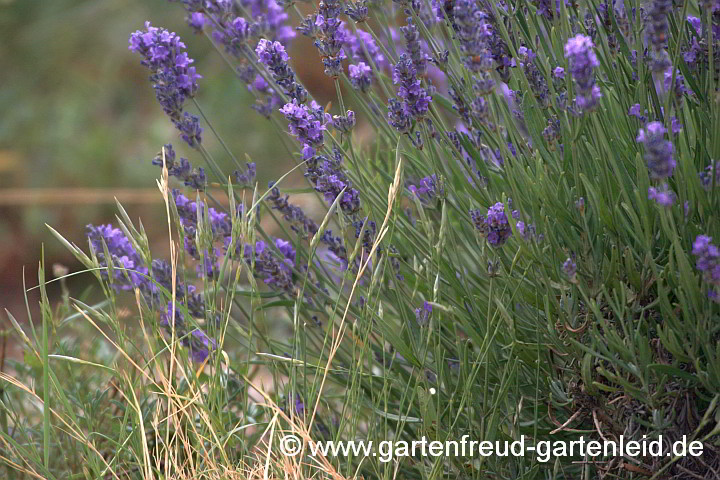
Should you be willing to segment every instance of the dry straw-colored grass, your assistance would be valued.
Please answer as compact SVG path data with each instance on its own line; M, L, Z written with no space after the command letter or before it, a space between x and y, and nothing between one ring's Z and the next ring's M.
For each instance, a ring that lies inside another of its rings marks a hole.
M255 400L272 418L244 465L233 466L227 450L227 444L215 430L203 402L206 387L190 380L187 375L213 374L213 366L206 361L195 372L182 369L174 327L167 339L161 336L161 345L157 344L149 333L142 313L140 291L135 291L139 325L152 362L143 366L104 331L86 310L75 304L75 309L117 352L122 361L105 368L113 372L111 383L114 394L130 412L140 431L141 451L135 452L136 464L129 472L103 449L102 441L92 432L85 431L65 412L51 407L54 429L67 435L102 459L105 469L100 478L118 480L126 478L188 480L192 479L223 480L233 479L292 480L313 479L346 480L324 456L304 455L315 442L310 432L318 410L319 400L333 360L346 332L347 307L335 328L327 361L323 373L317 401L307 422L283 410L264 389L247 376L242 376L254 393ZM350 299L371 258L388 230L389 219L402 182L402 158L398 155L395 179L388 192L388 210L369 256L363 260L350 294ZM173 306L175 302L177 267L177 246L173 238L167 168L163 168L163 173L158 185L166 206L172 273ZM281 454L277 447L279 438L290 433L303 441L303 453L294 457ZM0 379L25 392L39 411L44 409L43 398L36 393L33 385L26 385L11 375L0 373ZM152 431L147 431L140 400L148 395L156 397L156 408L151 420ZM44 478L31 464L21 465L3 456L0 461L30 478ZM15 327L34 356L40 359L42 354L17 325ZM254 431L255 425L242 425L243 418L230 435L241 435ZM220 366L226 373L232 371L227 353L221 351L222 361ZM21 453L3 439L4 449L16 458L22 458ZM181 395L176 388L180 380L186 380L187 391ZM61 391L63 386L52 383L52 390ZM165 351L161 354L155 351L158 347ZM91 364L84 360L74 359L79 362Z

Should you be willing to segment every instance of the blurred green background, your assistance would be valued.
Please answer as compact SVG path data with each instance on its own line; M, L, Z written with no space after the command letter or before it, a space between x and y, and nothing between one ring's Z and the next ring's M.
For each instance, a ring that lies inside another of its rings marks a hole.
M37 284L37 264L44 243L47 267L57 262L75 270L79 266L45 227L46 222L72 241L85 247L85 224L115 221L114 195L122 196L122 203L133 220L141 217L162 256L167 243L163 226L164 205L154 182L160 171L149 162L164 143L170 142L195 165L203 166L200 158L184 146L155 100L146 69L139 64L139 57L127 49L128 35L148 21L180 33L202 76L197 99L238 158L247 153L257 163L260 185L290 168L292 161L268 122L249 108L253 100L202 35L193 35L185 24L182 5L161 0L0 0L0 227L0 308L8 308L17 315L23 312L22 271L25 265L28 286ZM305 83L323 99L322 72L306 62L296 66ZM232 171L230 163L207 129L204 142L215 158L226 161L224 172ZM295 51L309 47L301 38L292 46ZM89 275L71 280L82 285L93 280Z

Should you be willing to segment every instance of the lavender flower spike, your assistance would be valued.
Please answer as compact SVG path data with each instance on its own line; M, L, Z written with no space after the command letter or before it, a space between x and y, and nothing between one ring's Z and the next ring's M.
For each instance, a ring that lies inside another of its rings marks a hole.
M334 78L339 76L342 72L342 67L341 62L345 57L344 51L342 50L346 35L346 32L343 27L343 22L338 18L341 13L343 13L342 4L339 0L324 0L319 3L318 13L315 18L315 27L317 27L317 34L314 43L321 55L325 69L325 74Z
M425 116L429 110L429 106L432 98L422 86L420 81L417 77L417 72L412 60L405 52L393 69L393 81L398 87L397 99L391 99L389 103L389 108L388 119L389 123L401 133L409 133L412 128L411 123L413 119L418 119Z
M475 226L487 239L488 243L495 247L502 246L509 238L512 234L512 230L509 222L504 210L503 202L499 202L489 208L486 215L482 215L479 210L470 210L470 216Z
M671 142L664 139L664 136L667 132L662 123L656 121L648 124L644 129L640 129L636 141L644 144L646 150L645 159L652 178L656 180L667 178L671 176L676 165L676 161L673 157L673 146Z
M365 93L369 90L373 79L372 68L363 62L360 62L356 65L351 64L348 68L350 81L353 88Z
M422 178L417 185L412 184L408 186L408 189L422 201L429 202L436 198L438 196L442 196L444 193L443 187L438 183L437 177L434 173L433 175Z
M422 307L415 308L415 314L418 325L422 327L428 325L432 311L432 305L426 301L424 301Z
M417 28L412 21L412 17L407 17L407 25L400 28L405 40L410 57L416 70L417 75L422 75L426 72L428 56L422 51L422 44L420 40L420 35Z
M653 200L659 205L665 207L669 207L673 205L676 199L676 194L671 190L669 188L667 184L663 184L660 188L650 187L648 189L648 199Z
M578 95L576 99L577 105L582 111L591 110L602 96L599 88L595 84L595 76L593 70L600 65L596 55L593 49L594 45L590 37L579 34L574 37L569 39L564 47L565 57L568 58L570 65L570 71L577 86L577 91Z
M697 257L696 268L703 273L703 280L711 285L708 293L708 297L715 302L720 303L720 295L719 291L720 283L720 248L711 243L712 238L705 235L698 235L693 243L692 254Z
M145 59L140 63L152 71L150 78L155 90L157 100L180 132L182 137L192 148L200 144L202 129L199 125L199 118L183 111L183 105L187 98L191 98L197 90L197 80L202 77L196 73L195 67L190 66L194 61L185 53L186 46L176 34L164 29L153 27L150 22L146 22L144 31L138 30L131 35L129 41L129 50L141 54Z
M163 151L159 152L152 161L153 165L163 168L163 160L168 170L168 174L183 181L186 186L196 190L203 190L206 186L207 182L205 173L203 167L194 168L186 158L180 158L176 161L176 154L171 144L166 144Z
M296 100L300 103L304 103L307 99L307 92L303 86L296 82L294 73L288 62L290 58L286 52L284 47L279 41L272 42L266 39L261 39L258 43L256 49L256 54L260 62L266 66L271 72L276 83L285 90L285 93L291 98Z
M183 344L190 348L190 357L197 362L203 362L215 347L215 341L209 338L202 330L196 329L189 335L185 335L187 326L182 311L199 318L205 316L205 305L201 295L197 294L193 285L176 284L177 301L174 307L171 300L166 308L158 302L162 295L158 285L172 291L171 268L168 263L157 259L152 261L150 270L144 265L142 259L127 236L120 229L107 225L96 226L88 225L87 236L101 266L113 268L112 286L116 290L138 290L149 307L156 309L162 306L161 323L165 328L171 327L171 320L177 336L183 338ZM102 275L109 280L107 271L103 271ZM110 257L106 259L105 246Z
M308 145L313 148L321 146L324 142L324 132L326 128L325 124L332 122L331 115L324 113L323 108L313 101L309 107L298 103L297 99L293 99L293 102L285 104L280 110L289 122L289 130L295 136L304 144Z
M665 48L667 42L669 25L667 15L672 11L673 5L672 0L653 0L649 7L646 29L649 43L652 48L650 66L654 76L661 76L662 73L672 66L669 56Z
M576 277L577 271L577 266L575 262L574 262L572 258L568 257L562 266L563 273L567 276L572 283L576 283L577 281Z

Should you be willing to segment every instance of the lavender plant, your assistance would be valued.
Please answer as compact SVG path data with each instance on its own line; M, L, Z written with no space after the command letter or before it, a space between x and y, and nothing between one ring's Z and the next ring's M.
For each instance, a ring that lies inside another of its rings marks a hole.
M276 427L302 432L307 440L461 440L576 440L580 434L600 440L692 437L704 445L701 457L639 457L632 463L616 458L599 462L571 456L543 463L530 456L396 458L392 463L352 456L326 458L320 469L304 456L293 465L298 476L386 478L717 478L720 462L717 419L720 384L720 279L717 163L720 156L719 61L720 9L712 2L588 2L504 0L321 2L308 17L295 5L266 0L184 0L189 30L202 31L258 102L250 107L277 125L319 211L304 208L283 176L264 188L254 176L269 165L249 163L224 173L204 145L226 145L195 98L199 77L178 35L149 25L131 36L130 49L141 56L160 104L196 157L178 160L169 144L152 162L161 168L160 188L169 218L170 259L154 259L144 231L121 212L117 226L88 227L89 248L66 244L101 285L108 302L92 306L72 299L76 314L110 325L123 358L105 367L133 402L117 415L124 427L109 431L96 424L85 426L84 406L68 404L65 420L81 431L102 431L102 440L73 436L68 441L88 450L87 473L93 478L138 467L177 476L212 476L211 469L245 467L242 479L260 471L287 476L288 460L259 453ZM315 42L318 66L336 83L337 103L324 109L293 69L292 25ZM117 321L119 299L134 293L133 326L141 322L144 342L133 341ZM69 460L30 457L24 461L52 479L74 471ZM45 379L57 375L47 360L57 342L19 334L44 362ZM61 448L68 428L45 425L44 449ZM23 439L4 432L3 458L17 459L24 452ZM67 386L44 384L45 401L64 402ZM356 128L372 129L372 139L361 144ZM45 299L46 323L61 326ZM170 441L182 434L184 449ZM188 413L176 402L188 397Z

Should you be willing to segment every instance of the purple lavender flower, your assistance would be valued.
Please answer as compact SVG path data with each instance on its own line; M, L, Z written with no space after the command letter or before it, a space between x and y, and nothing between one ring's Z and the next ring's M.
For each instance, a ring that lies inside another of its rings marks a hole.
M516 229L520 237L521 238L526 241L532 241L540 243L544 240L544 234L537 234L536 227L534 223L527 224L521 220L516 223Z
M667 178L671 176L676 165L676 161L673 157L673 146L671 142L664 139L664 136L667 131L661 122L650 122L644 129L640 129L636 141L644 144L646 149L645 158L652 178L656 180Z
M518 63L523 70L534 95L542 106L547 107L549 104L549 90L547 86L547 82L544 76L533 62L537 56L531 49L523 46L518 49Z
M332 78L336 78L343 74L342 62L344 59L344 52L342 56L328 57L323 57L322 62L325 68L324 70L324 74Z
M272 190L266 198L272 205L272 209L277 210L283 214L283 218L290 223L291 229L303 238L317 234L318 228L317 224L311 219L307 217L301 208L288 202L289 195L282 196L279 189L274 184L274 182L270 182L268 187Z
M129 41L129 50L141 54L145 59L140 63L152 71L150 78L158 100L163 109L181 133L183 139L192 147L200 145L202 129L199 125L199 118L183 111L183 106L186 99L194 96L197 89L197 80L202 77L196 73L195 67L190 66L194 61L190 59L185 51L185 45L176 34L164 29L153 27L150 22L146 22L144 31L138 30L131 35Z
M668 31L668 21L667 16L672 10L672 0L652 0L648 13L646 27L648 42L652 49L650 57L650 67L655 76L664 72L672 66L669 56L665 48L667 43Z
M346 249L342 238L338 236L333 236L332 230L327 229L321 238L322 243L327 246L328 250L332 255L334 260L338 263L341 270L343 271L347 270L349 263Z
M561 136L561 127L560 122L557 116L553 115L548 121L547 126L543 129L542 133L543 137L548 143L551 149L553 150L555 149L555 145L559 140Z
M713 13L720 11L720 0L701 0L700 3L701 4L703 9L709 11Z
M558 66L553 70L553 74L555 78L562 79L566 78L565 77L565 69L562 67Z
M600 65L593 49L594 45L590 37L580 34L568 40L564 48L565 57L569 59L571 74L577 86L577 91L578 95L576 99L577 106L583 111L591 110L602 96L599 88L595 84L595 76L593 70Z
M215 340L211 338L201 329L188 324L186 320L185 311L193 318L203 318L205 315L205 304L201 296L196 291L194 285L187 285L187 294L182 297L178 297L174 306L172 300L168 301L165 309L161 314L161 324L169 334L174 328L175 332L175 336L182 339L182 344L189 349L189 355L192 360L198 363L204 362L212 351L216 349L216 344ZM188 333L188 329L193 329Z
M713 188L713 183L715 187L720 186L720 165L714 160L701 172L697 174L701 182L704 189L708 191ZM713 176L714 178L714 184L713 181Z
M702 46L700 42L698 42L698 38L693 37L691 41L690 46L683 50L683 58L688 66L694 70L695 64L698 60L698 57L705 53L704 42Z
M354 35L350 32L345 32L343 36L344 40L344 46L348 52L350 58L357 62L362 62L369 65L374 63L377 68L381 70L389 68L389 64L381 49L376 42L374 38L370 33L358 28Z
M256 176L256 166L255 162L246 163L246 171L242 172L238 170L234 171L233 174L235 180L238 184L243 185L252 186L255 180Z
M407 104L395 98L389 99L388 112L388 123L400 133L410 133L412 129L412 116Z
M662 91L667 92L673 91L678 99L680 99L687 93L692 94L692 91L685 86L684 77L678 70L676 70L675 77L675 84L671 86L672 80L673 70L670 66L663 74L663 82Z
M94 252L101 266L113 268L113 287L118 290L130 290L137 288L147 291L149 286L147 279L148 269L144 265L142 259L130 241L121 230L109 224L97 226L87 225L87 236ZM105 245L111 258L105 257ZM108 273L103 270L103 276L108 279Z
M305 405L300 395L296 393L294 397L294 405L295 415L302 418L304 416L305 410Z
M340 201L340 206L344 213L351 215L360 209L359 191L352 187L352 183L342 166L343 153L334 146L332 156L317 155L314 149L306 145L303 152L307 167L305 175L314 186L316 191L320 192L328 203L333 203L343 189L346 189Z
M366 0L359 0L354 2L348 2L345 10L345 14L356 22L361 23L368 19L369 13Z
M577 271L577 266L575 262L574 262L572 258L568 257L562 266L563 273L567 276L569 280L573 283L577 281L576 277Z
M268 88L264 93L268 94L260 99L256 99L255 104L251 105L251 108L268 119L270 118L273 112L276 112L283 103L282 99L278 93ZM258 74L258 78L261 79L261 78Z
M377 226L375 222L366 218L355 220L352 225L355 227L355 238L361 239L364 253L368 255L372 250L375 240L377 232ZM381 247L376 250L379 254L381 251Z
M240 0L236 1L224 0L181 0L189 14L188 21L191 26L199 20L196 14L202 12L211 18L203 20L213 28L212 36L228 47L236 33L232 29L242 32L247 31L249 35L258 38L266 38L272 41L278 41L286 45L295 35L293 29L286 24L289 17L282 7L274 0ZM248 16L247 20L236 15L240 11ZM228 51L235 55L239 54L239 49L228 49ZM239 17L247 27L243 26L238 21Z
M418 76L422 76L427 70L428 56L424 53L422 44L420 39L420 35L417 28L412 21L412 17L407 17L407 25L400 28L400 29L403 34L409 55Z
M426 301L424 301L422 307L415 308L415 314L416 320L419 326L423 327L428 325L432 311L432 305Z
M198 33L202 31L206 23L205 15L201 12L191 12L186 19L189 26L193 29L197 31Z
M465 125L472 126L472 122L471 115L472 112L469 106L466 102L461 90L460 93L456 88L452 87L449 90L449 94L453 101L453 108L458 114L461 119Z
M211 36L216 42L223 45L226 51L234 56L239 57L242 51L242 47L247 44L252 35L251 30L251 25L242 17L236 17L230 21L226 21L224 16L219 16L215 15L213 18L213 23L214 28Z
M181 158L177 161L175 152L171 144L164 145L164 156L162 151L158 153L152 161L153 165L158 166L162 168L163 164L163 157L168 171L169 176L178 178L187 186L196 190L204 190L207 184L206 176L203 167L193 168L186 158Z
M187 312L192 318L204 318L206 314L205 303L202 296L192 284L183 284L177 281L176 296L176 326L184 321L184 315L182 311ZM162 266L159 269L153 260L153 276L157 282L171 292L171 267L167 262L159 261ZM166 311L162 313L160 318L162 326L171 326L170 320L172 315L172 302L168 301ZM158 270L162 272L159 276Z
M504 206L502 202L498 202L487 210L487 214L483 215L480 210L470 210L471 219L476 227L492 246L497 247L501 246L509 239L512 234L512 229L504 210Z
M216 276L218 272L216 267L219 253L213 248L198 250L196 235L199 225L198 210L202 215L205 210L205 205L201 202L192 202L176 189L172 193L184 235L184 246L187 253L195 259L201 261L198 271L198 276L211 278ZM212 242L221 241L227 244L231 234L232 226L230 218L226 213L218 211L211 207L207 209L208 218L203 221L209 226Z
M106 225L96 226L88 225L88 238L101 266L112 267L114 271L112 282L113 288L117 290L139 290L147 305L155 309L165 307L159 302L161 294L158 285L172 292L172 276L170 264L157 259L152 261L150 270L144 266L142 259L122 230ZM183 344L191 348L191 358L196 361L204 361L211 347L214 348L214 340L209 340L202 330L195 330L194 336L186 336L183 311L187 311L191 316L200 318L205 316L205 305L201 296L195 292L195 287L176 282L176 310L174 326L178 337L183 337ZM173 306L171 301L167 310L161 314L161 324L170 330ZM111 258L106 258L105 246ZM104 278L108 278L108 273L103 271Z
M676 199L676 194L671 190L669 188L667 184L662 184L659 188L651 187L648 188L648 199L653 200L659 205L665 207L669 207L673 205Z
M720 293L718 287L720 287L720 249L715 245L711 243L712 238L705 235L698 235L693 243L692 254L697 257L696 263L696 267L703 275L703 280L710 285L708 296L711 300L720 303Z
M453 9L453 27L459 41L460 48L465 56L465 63L470 72L490 71L494 65L494 61L489 42L494 33L487 14L480 8L480 2L472 0L456 0Z
M532 2L536 5L536 11L537 15L541 15L551 20L553 19L554 14L554 10L551 5L551 0L536 0Z
M700 36L702 35L702 22L700 18L690 15L688 15L686 19L690 24L699 37Z
M675 135L681 132L683 128L683 126L677 118L673 116L671 119L671 133Z
M251 108L266 117L279 106L281 92L272 90L246 58L252 44L260 37L286 46L295 35L293 29L286 24L288 16L275 0L182 0L188 13L187 20L189 25L198 32L208 24L212 38L218 44L223 46L226 52L235 57L239 63L237 69L238 77L259 97ZM304 99L302 91L291 90L290 95ZM247 18L237 15L241 11ZM289 82L288 88L296 86Z
M561 10L560 3L562 0L534 0L533 2L536 6L537 10L536 11L537 15L541 15L552 21L555 15L559 15ZM565 0L564 1L567 6L568 2L569 1ZM552 7L553 2L556 6Z
M648 13L646 29L647 29L648 39L654 50L664 50L667 41L668 29L668 21L667 16L672 10L672 0L652 0Z
M417 185L412 184L407 188L422 201L427 203L439 196L443 196L444 192L442 186L438 183L436 175L434 174L423 178L421 178Z
M254 260L254 274L263 279L264 283L269 286L293 295L295 288L292 276L292 269L295 263L295 251L290 243L278 238L274 240L275 246L283 256L281 258L273 252L264 241L257 241L254 246L247 244L244 246L243 253L246 263L251 267Z
M181 224L187 229L193 229L192 234L194 238L194 231L198 226L198 210L204 211L205 207L201 200L199 204L190 200L178 190L173 190L172 193L180 219ZM231 231L231 222L229 217L226 213L218 211L211 207L208 210L209 219L207 219L212 230L213 235L218 239L224 236L229 236Z
M313 13L306 16L300 23L300 25L295 29L300 32L305 36L314 39L316 38L319 32L319 24L316 13Z
M201 363L205 361L209 355L211 351L215 350L216 346L215 340L210 338L200 329L194 329L191 333L189 340L186 341L187 347L189 348L191 357L195 363Z
M298 99L293 99L292 103L287 103L280 110L289 122L289 128L291 133L297 137L299 141L314 148L321 146L324 142L324 132L326 128L325 124L332 121L329 114L324 113L323 109L317 103L313 101L310 106L299 104Z
M426 90L422 86L420 81L416 76L416 72L414 64L407 54L402 54L398 62L393 69L393 83L398 85L397 99L394 103L391 98L389 109L390 111L388 115L389 123L401 133L407 133L411 130L410 123L411 119L419 119L427 114L432 97L428 95Z
M307 99L307 92L302 85L296 82L294 73L288 62L290 57L286 52L284 47L279 41L271 42L265 39L261 39L258 43L255 51L258 58L261 63L268 67L272 74L273 78L278 85L283 88L288 96L299 103L304 103Z
M482 89L479 82L475 82L472 89L480 94L471 100L470 111L472 115L472 118L480 124L489 128L495 127L491 121L491 114L490 103L483 95L487 95L487 90Z
M642 107L639 103L632 106L631 106L628 112L628 116L633 116L639 119L640 121L645 122L646 120L646 116L642 114L643 110L642 111ZM644 112L647 113L647 111Z
M345 42L346 31L343 27L343 22L338 18L342 11L342 5L339 0L322 0L319 5L317 15L315 18L315 25L317 29L314 43L320 53L326 68L326 74L332 77L338 76L341 71L340 62L346 57L342 49Z
M359 62L356 66L352 64L348 66L350 80L352 87L365 93L369 90L373 79L372 69L363 62Z
M342 133L349 134L354 127L356 123L355 113L351 110L348 110L345 115L332 115L331 125L335 128Z

